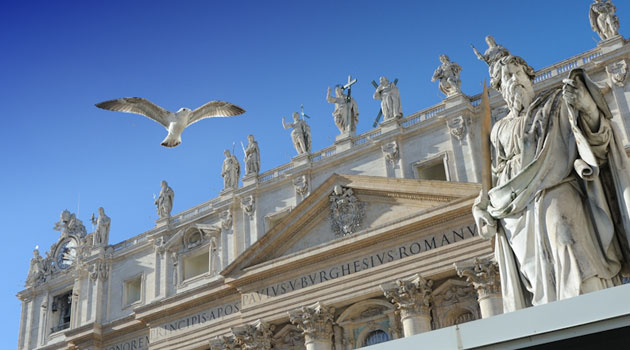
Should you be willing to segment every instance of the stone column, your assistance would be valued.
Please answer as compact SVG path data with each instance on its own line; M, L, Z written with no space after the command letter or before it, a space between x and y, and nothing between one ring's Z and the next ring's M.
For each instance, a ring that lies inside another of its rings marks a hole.
M503 309L501 292L500 277L498 266L492 257L476 258L472 265L455 265L457 272L460 277L466 277L468 283L473 286L477 293L482 319L503 313Z
M305 342L306 350L332 350L332 343L331 339L333 332L333 322L334 308L323 305L318 302L310 306L291 311L289 313L290 322L296 325L303 333L305 337Z
M271 350L272 344L272 333L275 327L269 325L265 322L258 320L253 324L249 324L232 328L232 332L234 335L235 340L242 350Z
M395 281L396 282L380 285L386 297L392 301L400 312L403 329L404 337L426 332L431 330L432 286L433 282L430 280L426 280L417 274L408 278Z

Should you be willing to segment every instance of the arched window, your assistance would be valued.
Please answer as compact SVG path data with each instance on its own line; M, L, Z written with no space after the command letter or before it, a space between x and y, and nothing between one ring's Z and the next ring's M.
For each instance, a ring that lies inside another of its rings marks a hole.
M366 344L363 346L368 346L388 341L389 337L387 333L381 330L377 330L370 332L366 337L364 343Z

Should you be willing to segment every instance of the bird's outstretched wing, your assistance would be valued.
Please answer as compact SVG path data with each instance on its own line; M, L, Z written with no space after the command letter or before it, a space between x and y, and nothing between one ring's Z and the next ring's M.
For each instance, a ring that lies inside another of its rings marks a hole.
M126 98L122 98L106 101L96 104L96 107L107 110L116 111L139 114L145 116L158 122L166 128L170 127L168 118L169 112L161 107L156 105L148 100L143 98L135 97L128 97Z
M229 117L238 115L242 114L246 111L240 107L239 107L228 102L222 101L211 101L194 110L189 118L188 125L190 125L202 119L210 117Z

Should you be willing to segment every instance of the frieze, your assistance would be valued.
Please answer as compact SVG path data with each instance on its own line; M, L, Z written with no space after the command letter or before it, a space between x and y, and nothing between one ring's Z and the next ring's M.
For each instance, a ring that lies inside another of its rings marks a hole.
M199 328L222 320L226 317L234 314L240 312L241 306L240 300L232 303L222 305L195 313L179 319L154 327L150 328L150 341L153 342L168 338L173 335Z
M477 229L475 223L453 229L450 229L412 241L400 245L390 249L381 251L358 259L331 266L288 280L247 293L241 294L241 303L244 308L266 302L276 297L295 291L362 271L429 251L447 245L477 236Z
M113 345L105 346L104 350L142 350L149 349L149 337L150 336L147 335L138 337L119 343Z

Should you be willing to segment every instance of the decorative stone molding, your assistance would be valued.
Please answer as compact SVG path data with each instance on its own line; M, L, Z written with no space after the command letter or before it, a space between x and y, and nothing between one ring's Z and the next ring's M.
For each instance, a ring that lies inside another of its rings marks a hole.
M234 350L241 349L234 336L221 336L223 337L218 337L211 340L209 345L211 350Z
M95 281L99 279L102 281L106 280L108 277L108 270L109 268L108 263L102 260L99 260L91 265L90 264L89 271L89 276L92 281Z
M309 184L307 176L304 174L297 177L293 180L293 183L296 194L300 196L302 199L306 198L309 194Z
M328 307L318 302L312 305L288 312L289 316L290 322L296 325L303 333L305 337L305 343L309 348L309 344L317 342L324 343L330 343L333 332L333 323L334 307Z
M497 263L491 258L488 257L483 259L475 258L473 265L468 267L463 267L456 265L457 272L460 277L465 277L468 283L470 283L478 293L478 297L480 301L490 296L500 295L501 293L500 277Z
M275 327L260 320L259 320L254 324L249 324L232 328L232 333L233 333L237 344L244 350L271 350L272 346L272 333Z
M392 141L381 146L381 149L387 162L393 167L394 167L399 158L399 151L398 144L396 141Z
M153 241L154 251L160 254L160 256L163 256L165 251L166 240L164 236L159 236Z
M619 87L624 87L627 76L628 70L626 59L619 61L608 66L606 66L606 71L612 84Z
M360 202L354 194L352 189L336 185L334 188L333 192L329 197L331 204L331 214L330 212L331 225L333 232L338 235L350 235L356 232L356 231L360 226L365 213L364 209L365 203Z
M410 277L410 278L398 280L393 283L380 285L386 298L390 299L401 312L401 318L403 319L417 315L429 315L432 307L432 289L433 281L425 279L418 274Z
M477 299L477 295L473 287L463 280L452 278L444 282L437 288L433 292L433 296L434 306L432 312L435 328L441 328L481 318Z
M475 258L472 264L468 264L462 265L458 264L454 265L460 277L466 277L468 283L472 285L477 292L478 300L482 318L486 318L494 315L501 314L503 310L499 269L492 255L484 258Z
M241 207L244 213L248 215L250 219L253 219L253 217L255 210L255 198L251 195L241 199Z
M295 325L291 324L287 324L274 334L273 339L273 350L291 350L303 348L305 341L303 332L298 329Z
M221 229L225 231L228 231L232 229L232 223L233 221L231 209L226 209L221 215L221 219L220 226L221 224Z
M462 116L458 116L458 117L452 119L446 122L449 129L451 135L457 139L458 141L462 141L466 134L467 129L466 128L466 118Z

